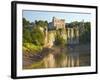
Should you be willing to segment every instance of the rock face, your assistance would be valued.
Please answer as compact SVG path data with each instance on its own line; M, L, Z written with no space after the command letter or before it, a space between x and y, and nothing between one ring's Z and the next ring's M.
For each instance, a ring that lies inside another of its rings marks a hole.
M67 43L70 44L79 44L79 28L75 27L77 28L67 28Z

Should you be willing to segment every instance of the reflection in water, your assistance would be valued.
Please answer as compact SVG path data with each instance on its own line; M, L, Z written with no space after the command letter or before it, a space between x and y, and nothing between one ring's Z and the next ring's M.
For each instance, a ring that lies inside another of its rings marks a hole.
M72 53L74 54L68 55L68 67L80 66L79 65L79 54L75 55L77 53Z
M46 57L45 57L43 61L44 61L44 64L45 68L54 67L55 67L55 59L53 55L54 54L50 54Z
M28 57L30 58L24 58L29 60L26 61L29 62L31 63L27 65L29 66L25 66L24 69L28 69L41 68L55 68L68 67L72 67L85 66L89 66L91 65L90 62L91 64L90 59L90 46L88 45L78 45L74 47L68 47L68 46L63 48L61 47L53 47L48 49L44 49L41 53L37 55L32 55Z
M71 67L86 66L90 66L90 53L89 48L85 47L87 48L84 48L84 46L82 46L84 49L80 50L82 49L79 48L80 46L72 48L63 48L60 52L59 49L58 50L57 48L58 52L57 54L55 50L53 55L53 53L49 53L48 56L47 56L43 59L44 65L45 68L49 68L60 67Z
M60 67L72 67L79 66L79 53L78 55L74 54L76 55L71 54L65 55L67 54L58 54L60 55L55 57L53 54L50 54L46 57L45 57L43 61L44 61L44 64L45 68L49 68Z

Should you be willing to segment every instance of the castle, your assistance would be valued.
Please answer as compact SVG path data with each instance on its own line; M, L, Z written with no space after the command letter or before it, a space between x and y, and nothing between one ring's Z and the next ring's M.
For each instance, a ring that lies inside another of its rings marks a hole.
M63 29L61 28L65 29L65 20L63 19L59 19L55 17L53 17L52 20L53 21L49 23L48 28L50 29L54 29L58 30L59 29Z
M56 33L59 29L60 33L60 34L66 42L68 44L78 44L79 42L79 27L77 26L70 27L65 25L66 24L64 19L59 19L55 17L53 17L52 20L53 21L49 23L48 26L45 30L45 45L51 47L54 45L54 44Z

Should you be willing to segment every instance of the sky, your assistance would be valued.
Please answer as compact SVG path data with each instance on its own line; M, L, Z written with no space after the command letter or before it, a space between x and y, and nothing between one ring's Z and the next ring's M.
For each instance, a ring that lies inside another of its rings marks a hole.
M45 11L41 11L27 10L23 10L23 15L22 13L23 18L25 18L31 22L34 22L36 20L45 20L43 21L48 20L46 21L51 22L52 21L52 17L55 17L61 19L65 19L65 22L68 23L75 21L79 21L79 22L84 20L84 22L89 21L90 21L91 17L91 14L89 13L82 13L72 12L74 13L70 12L57 12Z

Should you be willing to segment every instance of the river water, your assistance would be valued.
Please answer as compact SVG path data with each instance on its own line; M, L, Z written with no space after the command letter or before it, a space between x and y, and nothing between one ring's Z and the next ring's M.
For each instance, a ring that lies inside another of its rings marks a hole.
M90 45L75 45L72 47L73 46L69 47L71 46L58 47L60 46L56 47L58 46L55 47L55 46L49 49L50 50L45 52L46 54L40 61L36 61L35 63L31 63L28 67L25 68L28 69L32 69L47 68L54 68L69 67L76 67L85 66L89 66L91 65L91 61L90 58L91 60L90 49ZM33 62L35 61L31 61Z
M90 66L90 52L88 48L84 48L86 49L84 51L80 50L78 49L80 48L75 47L77 48L71 48L73 49L69 48L64 49L66 48L64 48L60 50L58 49L59 52L57 54L55 50L55 53L49 53L48 56L47 56L43 59L44 63L44 67L47 68L51 68L56 67L54 68L59 67L70 67L85 66Z
M67 47L69 46L65 47L53 47L51 53L49 50L48 55L45 56L42 61L42 65L38 66L37 67L37 68L41 68L39 67L42 66L42 68L54 68L69 67L73 67L86 66L90 66L91 62L90 61L90 46L88 45L76 45L78 46L70 47L71 46Z

